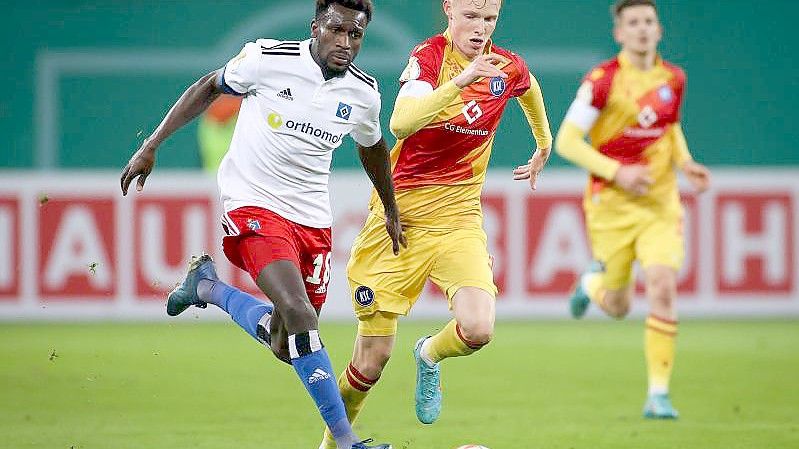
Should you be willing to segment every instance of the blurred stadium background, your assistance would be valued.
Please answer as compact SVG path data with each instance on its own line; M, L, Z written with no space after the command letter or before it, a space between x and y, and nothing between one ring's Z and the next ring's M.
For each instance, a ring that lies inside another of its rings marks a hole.
M151 407L175 406L170 400L138 401L167 383L171 370L186 371L203 363L184 354L164 364L151 361L171 343L214 338L213 348L247 347L230 353L244 373L258 349L231 328L205 323L221 316L210 311L189 315L191 329L159 325L41 325L30 321L163 320L163 295L181 278L189 254L206 251L216 256L225 277L251 290L252 282L229 268L219 248L218 203L214 177L202 171L201 154L213 154L228 130L236 105L223 105L165 142L144 194L120 197L118 175L126 161L187 85L236 54L244 43L262 36L304 40L313 11L311 0L218 2L209 0L154 2L35 0L7 5L0 17L1 77L6 88L0 99L0 129L5 143L0 151L0 339L1 421L13 442L1 447L218 447L233 438L238 447L265 447L229 429L213 429L220 437L208 440L149 416ZM408 403L395 427L374 410L362 422L405 448L443 448L471 442L457 427L466 425L493 447L644 447L759 447L799 447L799 437L790 405L799 403L795 386L799 307L799 152L795 150L799 71L793 30L797 7L791 2L658 1L665 32L662 55L686 69L689 81L682 122L694 156L714 169L715 188L699 198L686 191L688 258L680 280L682 317L767 319L753 324L691 322L694 340L687 336L686 376L675 380L698 395L705 389L721 403L692 398L693 416L707 410L705 426L692 422L690 435L713 441L702 445L680 433L663 432L636 422L639 398L628 388L606 391L607 401L586 396L530 397L537 414L525 415L525 404L504 405L500 399L516 394L506 381L490 405L466 401L460 414L426 434L413 421ZM485 197L486 224L501 291L497 309L513 339L569 338L573 323L532 323L524 320L566 317L566 293L590 257L579 203L586 176L554 156L535 195L509 179L512 167L527 160L534 144L518 106L510 105L496 142ZM523 55L542 85L554 134L586 70L615 53L607 0L511 1L506 1L494 41ZM438 0L380 0L357 65L380 79L386 124L411 47L446 26ZM338 368L345 362L354 330L344 272L350 244L364 219L369 186L350 140L335 153L332 191L336 217L334 272L325 316ZM618 385L643 387L639 324L611 328L606 322L590 324L599 337L573 342L578 349L591 342L630 348L629 382L621 375ZM522 375L573 391L556 365L580 365L566 347L537 353L553 373L528 370ZM730 386L761 385L734 400L711 373L688 370L692 356L695 368L710 360L729 368ZM441 321L448 314L442 296L431 287L411 317ZM313 447L318 428L313 413L291 417L313 423L313 433L302 429L267 447ZM271 362L258 365L287 385L287 400L311 409L284 370ZM178 398L207 394L207 402L193 407L217 407L211 401L235 392L195 389L171 391ZM517 444L529 429L513 419L536 420L552 427L531 437L535 444ZM393 388L411 388L410 360L398 360ZM575 402L591 425L582 431L569 423L569 404ZM120 365L114 363L119 342L142 341ZM504 369L498 356L479 355L481 366ZM590 359L597 376L611 376L599 356ZM261 410L252 403L241 419L262 419ZM388 391L375 395L374 404L395 404ZM741 401L759 405L761 413L741 412ZM133 374L140 365L153 375L145 382ZM758 395L769 384L784 394ZM614 420L611 427L595 418L595 411ZM590 390L593 373L576 383ZM498 340L496 354L514 354ZM208 363L223 366L231 360L210 357ZM640 300L633 312L640 317L647 307ZM546 405L557 401L557 412L547 416ZM753 338L741 338L734 329L745 329ZM62 389L39 392L42 383ZM105 375L104 391L92 390ZM659 434L649 442L635 435ZM744 353L734 366L735 347ZM616 399L630 404L609 409ZM415 331L433 327L414 322ZM69 370L51 371L59 362Z

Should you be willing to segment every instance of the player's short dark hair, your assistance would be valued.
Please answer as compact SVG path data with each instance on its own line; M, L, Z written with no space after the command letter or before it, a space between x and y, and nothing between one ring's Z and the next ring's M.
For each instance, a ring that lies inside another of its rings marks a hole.
M657 11L655 0L618 0L611 8L611 12L614 18L619 18L623 10L630 7L643 5L653 7Z
M331 4L338 4L346 8L364 12L367 17L367 21L372 21L373 5L372 0L316 0L316 12L315 16L318 18L325 12Z

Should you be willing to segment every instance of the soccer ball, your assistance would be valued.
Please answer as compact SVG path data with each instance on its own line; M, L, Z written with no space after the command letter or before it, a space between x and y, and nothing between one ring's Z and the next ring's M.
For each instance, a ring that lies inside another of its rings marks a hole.
M455 449L488 449L487 447L480 445L476 445L471 444L467 445L464 445L457 448Z

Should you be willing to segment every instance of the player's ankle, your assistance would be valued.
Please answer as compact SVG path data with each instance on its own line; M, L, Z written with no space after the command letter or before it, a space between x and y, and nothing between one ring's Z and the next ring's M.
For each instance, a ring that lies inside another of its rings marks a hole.
M350 435L349 436L337 438L335 440L336 445L338 449L351 449L352 445L354 444L355 440L354 436Z
M215 304L212 297L212 291L216 283L215 281L208 279L200 279L197 285L196 292L199 299L207 303Z
M658 385L650 385L648 389L648 394L649 396L658 395L667 395L669 392L668 386Z
M429 354L428 350L431 340L430 338L426 338L422 344L420 352L420 357L422 361L432 368L436 366L437 362L433 360Z

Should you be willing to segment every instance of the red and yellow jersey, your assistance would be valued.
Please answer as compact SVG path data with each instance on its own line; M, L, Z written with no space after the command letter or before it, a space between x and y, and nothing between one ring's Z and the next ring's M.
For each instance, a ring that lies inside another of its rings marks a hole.
M586 75L576 99L565 120L587 129L591 143L596 151L620 164L647 164L654 181L647 194L642 196L633 196L596 172L591 175L586 191L585 207L589 214L607 217L609 222L619 223L642 218L635 212L663 214L681 213L674 162L680 147L676 139L683 137L679 127L680 111L686 78L682 69L659 58L652 69L643 71L632 65L622 53L615 58L598 65Z
M489 43L485 52L499 55L504 61L497 67L508 75L505 79L499 77L482 79L466 87L425 126L406 138L398 141L391 153L392 168L397 200L403 224L436 229L448 229L482 223L480 197L496 131L508 101L526 93L531 85L530 74L524 61L518 55ZM403 84L408 79L424 81L436 89L460 74L471 62L452 45L448 32L430 38L412 50L409 67L414 73L403 77ZM382 206L374 194L369 208L374 212L382 214Z

